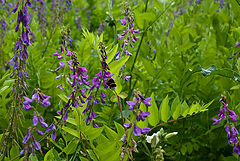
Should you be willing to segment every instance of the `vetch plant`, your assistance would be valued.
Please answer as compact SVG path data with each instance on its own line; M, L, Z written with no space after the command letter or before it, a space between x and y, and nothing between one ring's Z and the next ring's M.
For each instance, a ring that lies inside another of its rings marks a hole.
M237 122L237 118L238 116L234 111L229 109L226 100L226 96L223 95L221 99L218 101L222 103L222 107L221 105L220 110L218 115L219 119L215 118L213 118L214 123L212 124L215 125L216 125L220 123L221 121L226 119L226 129L228 141L229 145L233 145L233 154L235 154L240 155L240 150L239 139L238 137L239 133L234 124L234 122Z

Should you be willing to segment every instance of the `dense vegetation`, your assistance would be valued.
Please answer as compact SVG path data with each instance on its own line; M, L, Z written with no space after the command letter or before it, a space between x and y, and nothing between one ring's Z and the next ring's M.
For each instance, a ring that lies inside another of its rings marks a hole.
M238 140L240 95L240 64L239 60L240 44L240 0L191 0L187 1L167 0L131 0L127 1L109 0L0 0L0 99L0 160L48 160L115 161L119 160L154 161L172 160L177 161L201 160L216 161L234 161L239 159L240 147Z

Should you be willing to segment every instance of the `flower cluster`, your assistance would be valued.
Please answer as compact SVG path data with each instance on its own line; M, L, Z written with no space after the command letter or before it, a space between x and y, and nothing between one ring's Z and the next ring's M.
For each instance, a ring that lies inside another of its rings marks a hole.
M235 127L233 123L230 123L230 121L231 120L236 123L238 115L236 115L234 111L228 109L228 104L226 102L226 97L224 96L223 95L219 102L223 103L222 104L222 107L220 107L220 111L218 115L219 119L213 118L214 123L212 124L215 125L219 124L220 121L226 118L227 120L226 130L227 134L228 142L229 144L234 146L233 150L233 154L237 154L240 155L240 148L239 141L237 135L239 135L239 133L237 129ZM228 119L230 118L230 120ZM231 126L231 130L230 128Z
M16 71L19 78L23 77L28 78L29 78L29 76L25 69L26 59L28 58L27 47L32 44L29 38L31 31L29 25L29 17L27 11L27 6L31 7L31 2L28 0L24 5L23 9L20 9L18 12L17 24L15 28L15 32L18 32L19 30L20 23L22 23L22 30L20 35L22 36L18 37L14 48L15 52L14 56L10 59L10 62L14 62L13 73L11 76L12 77L14 76ZM18 9L18 3L12 11L12 13L15 13ZM19 54L19 55L17 54L18 52ZM22 62L24 63L21 63Z
M141 110L137 108L134 109L134 108L136 105L139 106L141 102L145 104L147 106L151 106L152 104L150 103L151 99L151 97L145 99L139 91L135 91L134 94L133 101L129 101L125 102L129 105L129 110L133 110L135 115L136 115L136 122L145 121L145 117L146 119L150 113L151 112L144 112ZM133 134L136 136L138 136L142 134L145 134L151 130L150 128L146 127L142 129L137 126L135 122L133 123L125 123L124 126L128 129L133 126Z
M93 105L101 102L104 105L106 105L104 98L109 96L101 92L102 93L99 95L97 95L97 93L100 88L101 83L106 90L109 86L112 90L113 89L115 88L113 79L112 78L113 75L107 70L111 70L110 69L106 60L107 60L107 56L105 48L102 42L99 43L99 48L102 54L101 55L101 63L102 67L100 71L93 78L91 87L89 91L91 92L89 96L89 97L85 100L88 101L87 107L84 109L83 114L88 113L88 116L86 120L87 124L89 124L92 122L93 122L93 126L94 128L98 128L98 125L92 120L96 118L96 114L93 109ZM92 98L92 95L93 91L94 93L94 89L96 89L95 94ZM113 82L109 84L109 80L112 80ZM99 100L100 98L100 102Z
M80 66L80 64L77 59L76 53L71 51L67 48L67 41L71 42L72 40L70 36L70 32L68 29L67 32L63 31L62 43L61 48L61 54L57 53L58 52L52 54L58 57L58 59L61 59L66 56L71 58L70 59L70 60L66 62L67 64L63 61L60 61L59 64L60 66L54 71L58 71L68 66L71 72L71 74L69 75L65 73L64 72L57 76L56 79L61 79L59 78L64 77L68 83L72 90L71 94L68 97L69 99L65 106L61 110L57 112L57 114L62 115L62 121L65 123L68 117L68 109L72 107L82 107L85 102L84 99L87 98L85 94L86 89L81 87L84 85L89 86L88 75L85 73L87 72L86 68ZM61 83L60 85L56 87L62 90L64 89L64 87ZM80 95L76 96L78 92Z
M132 128L133 126L132 131L135 136L139 136L142 134L144 135L148 133L151 129L147 127L142 128L142 129L136 125L136 124L135 120L134 122L129 122L124 124L125 129L125 133L121 139L124 145L129 143L130 147L125 147L123 146L121 150L121 160L125 159L124 158L124 153L130 153L131 156L132 152L133 151L138 152L137 149L137 144L133 138L131 136L131 142L128 143L127 136L128 135L129 135L128 129ZM140 109L138 108L141 102L147 106L151 106L152 104L150 103L151 99L151 97L145 99L142 95L138 89L133 91L133 101L129 101L125 102L129 105L129 110L133 111L133 113L135 116L137 122L144 121L150 114L150 112L144 112Z
M124 39L120 47L119 51L115 54L116 58L116 60L120 59L120 58L124 53L126 57L128 55L132 56L132 52L131 54L128 50L129 46L133 48L134 48L134 45L132 44L136 43L137 39L138 38L134 35L137 33L139 33L139 32L138 28L136 31L134 28L134 23L133 25L134 19L133 13L130 11L129 7L126 7L123 19L120 20L122 25L124 26L124 29L122 34L118 34L118 39L120 40Z
M50 104L49 100L51 97L39 92L39 89L35 90L34 91L32 94L32 98L31 99L27 97L23 96L23 97L25 100L23 103L23 107L26 111L32 109L32 106L29 104L32 103L34 101L38 102L36 103L40 103L43 105L41 106L47 107L51 105L51 102Z
M48 101L51 97L39 92L39 89L35 89L32 94L32 98L24 97L25 101L23 103L23 108L26 110L34 109L33 117L32 122L33 126L28 128L27 133L22 142L24 145L24 147L20 154L24 154L28 152L33 154L34 155L35 155L34 148L37 150L41 150L41 146L39 142L35 140L34 133L35 131L38 135L42 135L46 134L37 128L38 122L43 129L47 128L46 131L47 132L52 132L51 135L52 140L55 140L56 136L56 128L54 124L54 121L49 127L48 125L45 121L43 117L40 115L36 109L36 107L31 106L30 103L32 103L34 101L38 103L39 104L41 103L42 106L47 107L51 105L52 104ZM31 139L33 141L28 141Z
M34 0L35 10L38 12L37 15L38 18L37 19L39 22L39 26L43 35L45 36L46 34L46 26L47 20L45 14L46 16L46 5L44 0L36 0L35 2ZM36 2L40 3L39 4L38 6Z

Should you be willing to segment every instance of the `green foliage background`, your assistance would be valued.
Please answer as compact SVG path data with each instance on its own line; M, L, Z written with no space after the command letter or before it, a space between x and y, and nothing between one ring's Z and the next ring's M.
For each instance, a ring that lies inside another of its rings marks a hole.
M165 150L165 160L203 160L234 161L239 157L232 155L232 147L227 144L227 136L223 122L216 126L212 126L212 118L217 116L220 105L218 101L222 94L226 95L229 107L239 114L239 96L240 67L238 55L230 60L226 59L240 49L233 47L239 40L240 7L236 0L225 0L225 6L219 10L219 1L203 0L201 4L193 2L191 6L187 1L169 1L163 2L159 0L146 1L142 0L128 2L135 14L135 28L139 28L138 40L132 52L133 56L120 59L119 62L109 60L111 70L115 75L115 80L117 84L117 93L123 95L122 103L125 117L129 115L125 101L131 99L131 91L137 87L147 97L152 97L152 106L147 109L152 113L149 118L142 127L148 126L152 127L169 120L176 119L182 116L196 115L162 125L167 132L177 131L178 135L170 139L163 149ZM58 60L51 54L60 49L61 39L61 27L68 26L71 30L71 36L73 40L71 51L76 51L78 59L82 66L86 67L90 78L96 74L101 66L98 57L98 42L102 39L107 47L108 57L113 57L120 45L116 35L122 31L120 20L123 16L123 3L119 0L115 0L114 6L110 0L73 0L72 9L59 16L64 20L59 23L53 18L56 14L50 9L51 1L46 1L46 14L47 22L45 31L41 30L38 24L36 11L31 10L32 17L30 25L31 29L35 35L35 43L27 49L29 54L27 69L31 79L27 80L29 87L25 95L30 96L33 88L39 88L47 95L51 96L51 106L47 108L38 108L48 123L57 118L56 111L63 107L70 90L63 92L55 88L59 83L55 78L58 74L54 71L58 66ZM97 122L101 126L98 130L85 125L85 116L81 114L84 108L79 108L72 113L65 126L58 133L56 142L50 142L50 149L45 142L42 146L43 154L39 153L35 156L31 156L32 160L87 160L81 152L82 147L80 130L88 140L87 150L93 160L97 160L96 155L101 160L119 160L121 145L121 138L124 132L117 104L114 100L114 95L111 91L107 90L109 96L107 105L97 107ZM5 70L8 60L14 55L14 45L18 35L14 31L16 23L17 14L8 15L6 11L1 8L0 15L7 21L7 29L3 31L5 35L1 37L0 52L1 62L0 99L0 134L8 127L9 116L7 115L12 98L11 91L14 80L9 78L11 70ZM139 153L134 153L134 160L153 160L146 152L145 147L139 142L138 147ZM21 148L21 144L13 144L8 155L2 157L1 159L8 160L18 155ZM117 78L120 69L123 64L126 64L125 74L133 76L129 82ZM31 125L32 113L24 111L25 115L23 122L25 131ZM102 35L97 32L99 26L104 20L107 22ZM76 23L77 17L81 17L83 30L78 30ZM182 9L182 14L174 18L173 12ZM87 19L87 10L91 10L91 17L89 22ZM150 134L158 131L160 127L151 130ZM25 134L19 137L20 143ZM144 104L141 110L146 111ZM239 129L239 122L237 122L237 129ZM157 49L155 54L152 50ZM169 26L170 22L174 26Z

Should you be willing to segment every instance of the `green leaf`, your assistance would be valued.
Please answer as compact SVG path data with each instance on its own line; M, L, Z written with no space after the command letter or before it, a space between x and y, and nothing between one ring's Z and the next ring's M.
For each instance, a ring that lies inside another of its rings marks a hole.
M0 94L1 94L6 90L10 87L9 86L5 86L0 89Z
M46 153L44 157L44 161L53 161L55 157L54 158L53 149L50 150Z
M104 130L106 133L107 137L111 140L119 140L121 136L118 135L115 131L108 127L109 126L104 125Z
M104 128L103 127L95 128L92 127L90 128L83 133L86 135L86 136L88 140L93 140L100 136Z
M181 109L181 114L183 115L184 112L189 109L189 107L187 103L186 102L185 100L182 104Z
M124 99L129 95L123 92L119 93L121 94L118 94L119 97L123 99Z
M37 156L33 156L31 153L29 157L31 161L38 161L38 160Z
M173 113L172 117L174 118L172 119L177 119L180 115L181 107L181 103L179 103L176 108L174 112Z
M168 105L169 101L168 98L168 94L162 102L160 110L161 112L160 116L161 114L161 118L163 122L167 122L168 118L169 120L170 115L169 106Z
M76 149L78 145L79 141L80 140L73 140L75 141L71 141L63 150L63 153L64 151L67 155L72 154L77 151L76 150Z
M178 95L177 98L176 96L172 103L171 108L171 113L173 116L173 114L176 109L176 108L180 102Z
M199 106L199 103L198 103L194 105L190 108L189 113L191 115L195 112L196 112Z
M114 74L113 78L116 79L118 77L120 69L127 61L129 58L129 56L124 56L126 57L122 57L120 60L114 61L109 65L109 66L111 74Z
M78 138L80 138L80 132L78 131L65 126L63 126L62 129L72 135Z
M118 45L119 44L115 45L112 49L107 55L107 60L106 60L108 64L112 61L114 57L118 50Z
M155 101L155 97L153 92L151 95L152 100L149 102L153 105L151 106L150 107L149 105L148 110L150 113L148 120L150 125L153 126L157 125L157 123L158 123L160 119L159 118L159 114L157 105Z
M121 136L123 135L125 131L123 126L120 124L114 121L115 126L117 129L118 135Z
M58 95L61 99L62 100L66 103L68 102L68 100L67 96L62 94L58 94Z

